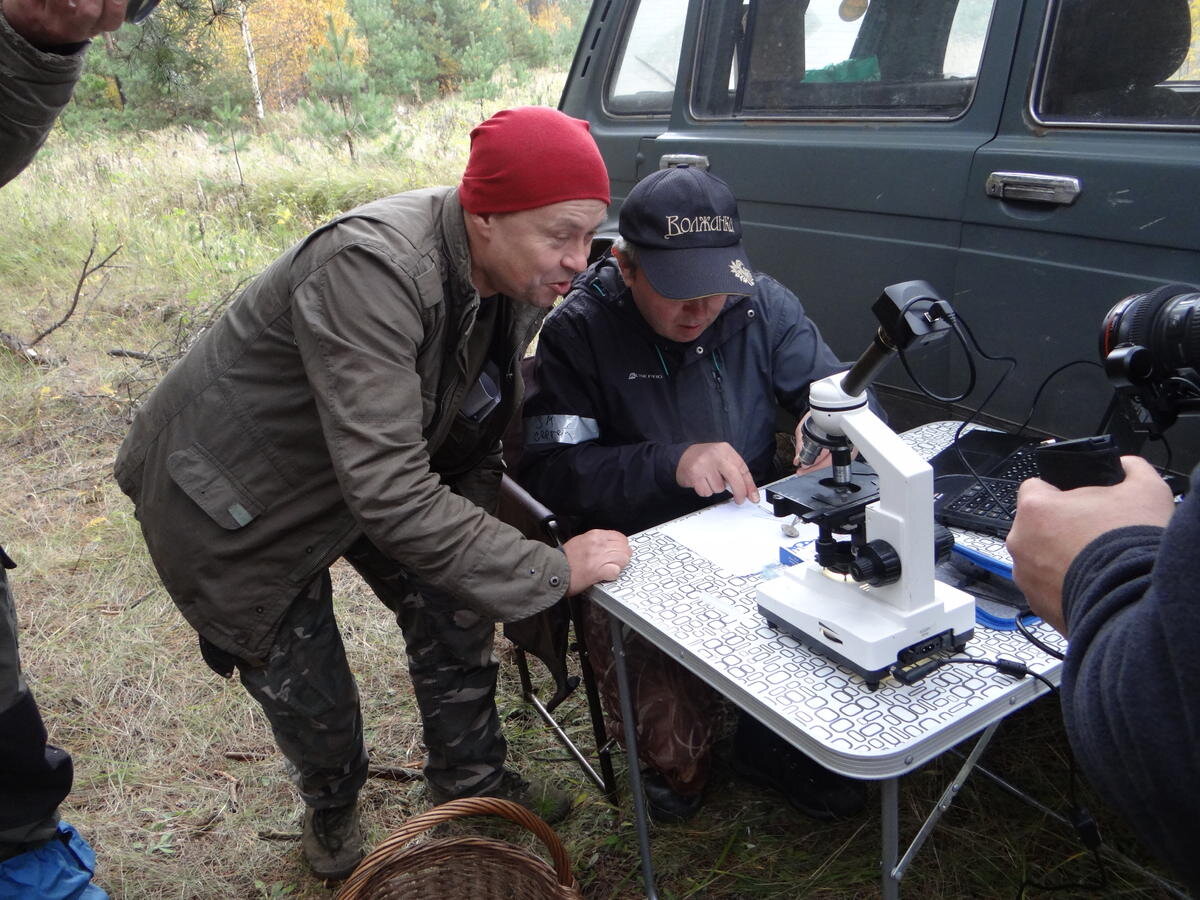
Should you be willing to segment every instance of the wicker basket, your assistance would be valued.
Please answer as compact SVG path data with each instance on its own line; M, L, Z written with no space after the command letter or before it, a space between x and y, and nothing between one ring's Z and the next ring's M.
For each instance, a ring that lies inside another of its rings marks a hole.
M561 842L552 828L525 807L505 799L480 797L449 801L410 819L367 855L343 884L334 900L492 900L581 900L581 895ZM413 843L414 838L439 824L475 814L505 817L537 835L548 849L554 865L528 851L499 840L473 836L442 838Z

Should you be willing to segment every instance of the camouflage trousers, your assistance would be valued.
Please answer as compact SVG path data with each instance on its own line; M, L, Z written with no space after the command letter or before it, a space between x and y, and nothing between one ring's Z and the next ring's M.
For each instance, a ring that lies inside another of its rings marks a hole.
M422 720L427 759L424 770L427 781L442 794L458 797L486 792L500 780L507 749L494 701L498 663L493 653L495 623L414 579L364 538L344 555L396 617L405 640L409 669ZM307 806L321 808L351 803L367 778L368 762L358 693L334 616L330 575L325 571L306 588L286 614L265 666L257 667L237 663L242 683L264 709L279 747L292 766L294 780Z
M718 736L724 707L721 695L638 634L627 633L623 639L640 761L662 775L672 790L685 795L693 795L702 791L710 775L714 745ZM584 601L582 606L586 644L608 722L609 736L624 743L615 662L611 647L610 616L594 604Z

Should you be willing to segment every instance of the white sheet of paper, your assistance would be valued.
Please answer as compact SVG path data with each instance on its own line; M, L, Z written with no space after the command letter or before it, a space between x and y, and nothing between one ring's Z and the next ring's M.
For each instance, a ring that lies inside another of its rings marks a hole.
M731 575L748 575L757 573L778 562L780 545L805 540L815 540L817 533L816 525L798 524L799 538L789 538L782 533L781 526L791 522L791 517L775 517L769 503L764 499L758 504L746 501L739 505L730 500L705 511L703 515L687 517L661 526L659 531L677 541Z

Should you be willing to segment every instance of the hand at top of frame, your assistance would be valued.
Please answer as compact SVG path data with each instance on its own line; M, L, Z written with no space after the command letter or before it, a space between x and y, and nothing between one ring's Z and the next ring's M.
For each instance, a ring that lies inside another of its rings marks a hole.
M35 47L42 50L83 42L103 32L116 30L124 22L127 0L0 0L0 8L13 30Z

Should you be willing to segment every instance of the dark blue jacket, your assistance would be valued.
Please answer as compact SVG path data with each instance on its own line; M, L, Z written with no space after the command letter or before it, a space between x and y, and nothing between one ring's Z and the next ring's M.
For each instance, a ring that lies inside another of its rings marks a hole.
M1064 716L1070 742L1090 782L1133 826L1149 850L1166 862L1200 897L1200 861L1196 833L1200 810L1200 556L1200 495L1194 490L1179 506L1166 529L1145 526L1116 529L1094 540L1074 560L1064 581L1063 602L1070 637L1062 681Z
M783 474L774 469L777 406L798 417L806 411L809 383L844 369L790 291L768 276L757 274L752 296L730 297L714 324L692 343L680 344L656 335L639 313L610 256L579 275L569 296L545 321L538 344L533 381L524 409L526 441L518 476L531 492L575 527L606 527L632 533L711 503L677 484L674 475L681 455L691 444L726 441L740 453L759 484Z

